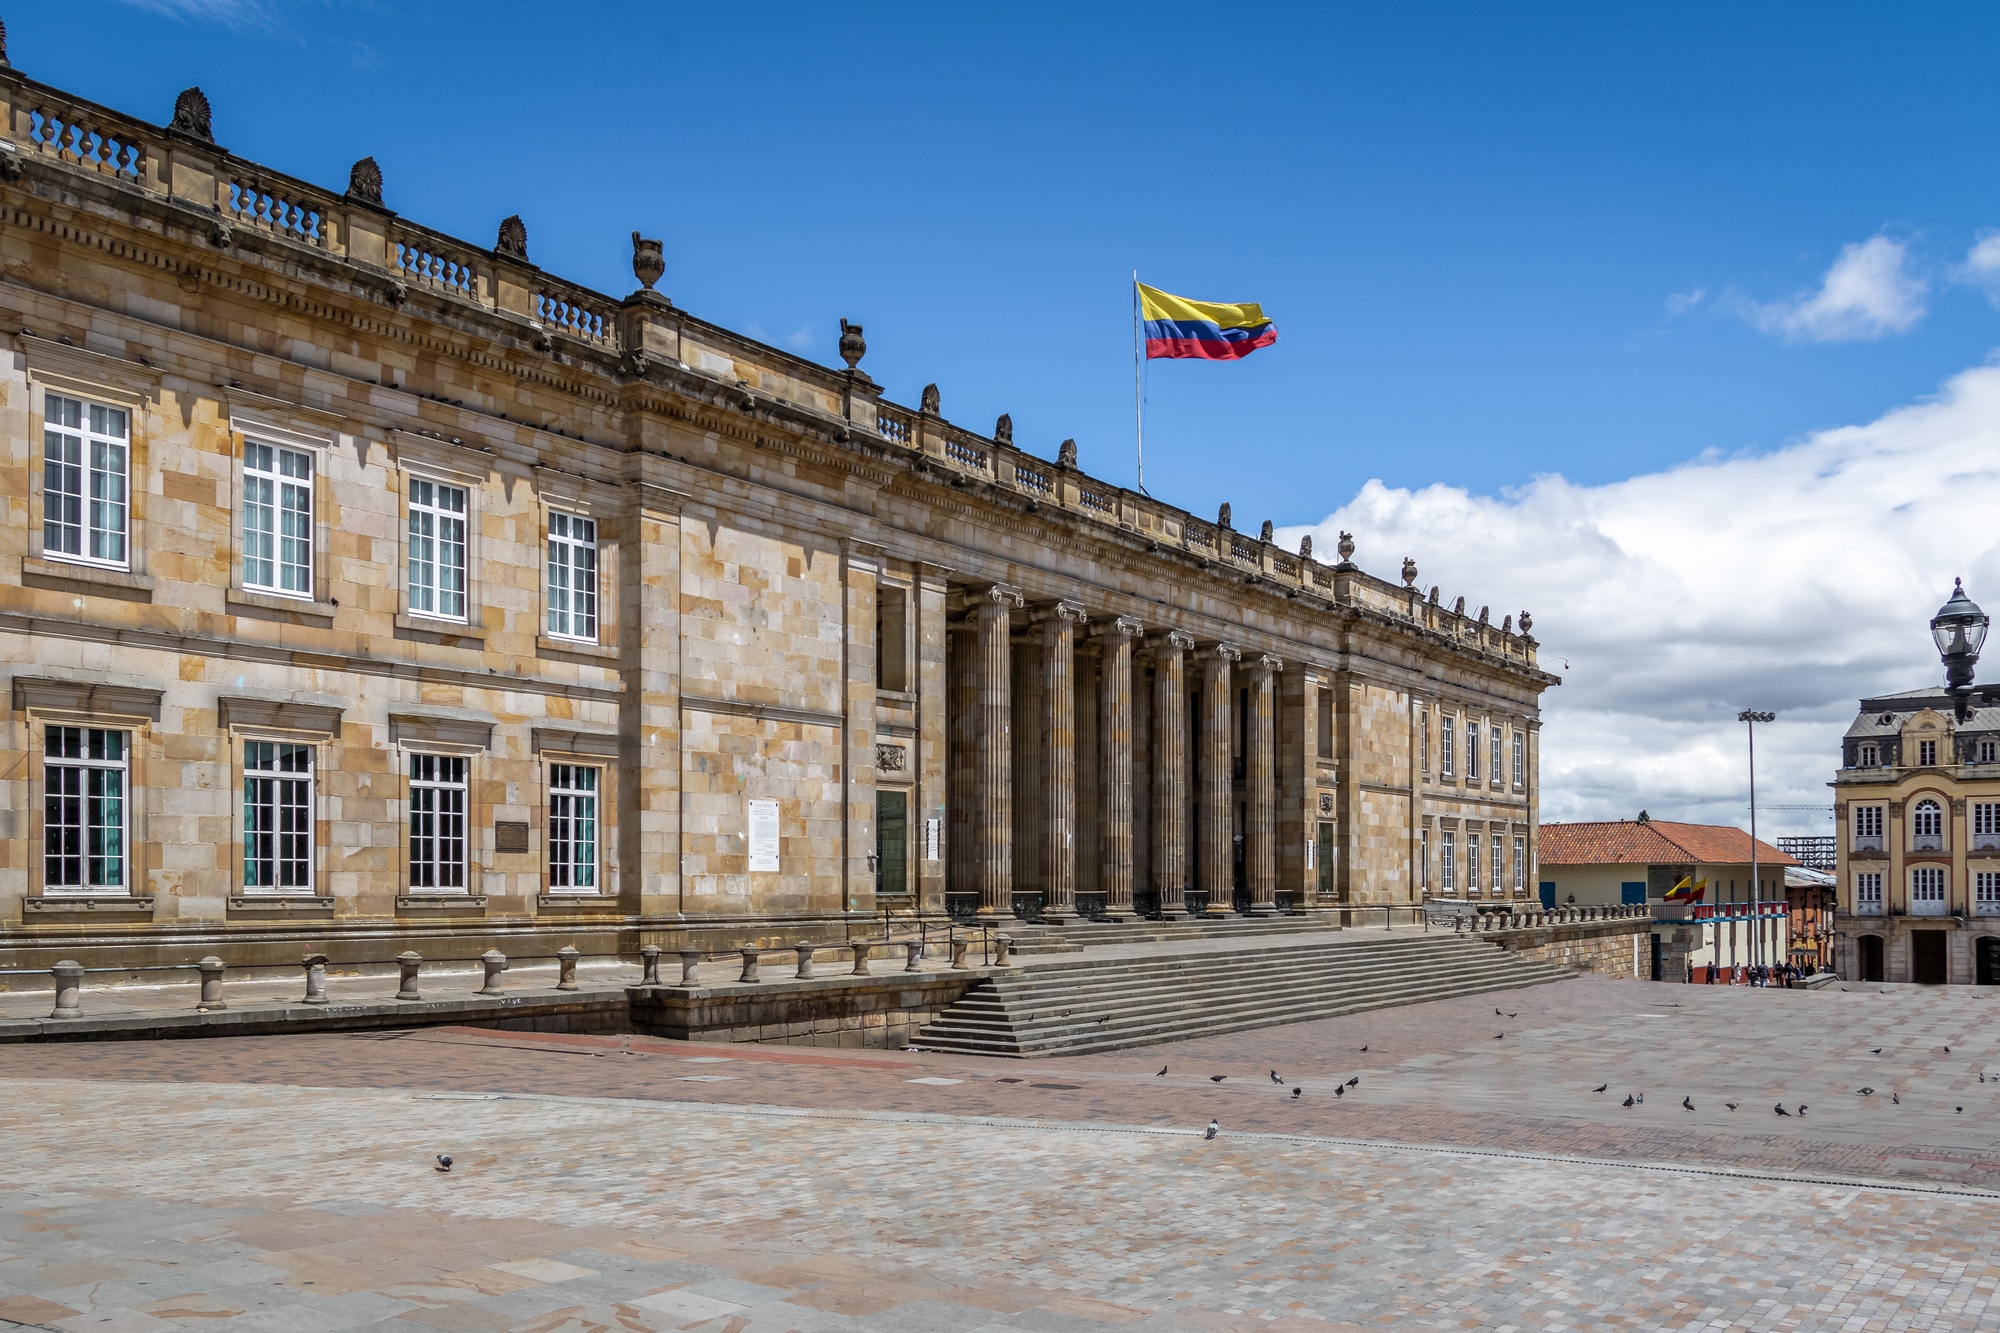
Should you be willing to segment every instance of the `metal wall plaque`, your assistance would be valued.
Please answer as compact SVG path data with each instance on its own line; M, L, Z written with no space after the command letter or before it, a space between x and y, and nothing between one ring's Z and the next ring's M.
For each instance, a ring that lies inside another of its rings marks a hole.
M530 849L529 824L525 822L511 821L496 821L494 826L495 850L500 853L527 853Z

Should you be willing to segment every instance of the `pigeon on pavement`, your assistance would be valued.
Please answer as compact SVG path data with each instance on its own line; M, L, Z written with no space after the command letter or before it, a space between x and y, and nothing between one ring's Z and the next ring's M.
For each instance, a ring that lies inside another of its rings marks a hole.
M1596 1087L1593 1091L1600 1094L1604 1092L1608 1089L1608 1083L1606 1083Z
M1895 1104L1900 1105L1900 1099L1899 1094L1892 1092L1892 1103Z
M1205 1135L1205 1139L1210 1140L1214 1139L1219 1133L1219 1122L1212 1118L1206 1129Z
M1629 1093L1622 1105L1627 1108L1629 1108L1635 1105L1635 1098Z
M1870 1053L1878 1055L1882 1053L1882 1048L1871 1048Z
M1292 1090L1292 1096L1295 1100L1302 1094L1303 1088L1295 1086Z
M1857 1090L1857 1095L1862 1096L1872 1096L1875 1090L1871 1087L1865 1086Z
M1726 1108L1732 1111L1738 1108L1738 1103L1732 1102L1725 1102Z
M1774 1106L1774 1110L1777 1115L1788 1117L1792 1114L1787 1111L1781 1103Z
M1168 1066L1163 1066L1156 1076L1165 1076L1168 1071Z
M437 1154L436 1159L437 1164L435 1170L442 1173L447 1173L452 1169L453 1159L447 1154Z
M1284 1081L1275 1070L1270 1070L1270 1078L1273 1083L1282 1085Z
M1214 1075L1210 1077L1210 1082L1219 1083L1225 1080L1227 1076L1223 1075Z
M1684 1096L1682 1106L1689 1111L1693 1111L1696 1109L1692 1104L1690 1097Z
M1799 1116L1804 1116L1808 1109L1807 1105L1802 1103L1798 1108L1796 1114Z
M1347 1081L1346 1086L1351 1088L1357 1086L1360 1081L1359 1076L1353 1076Z
M1335 1092L1335 1096L1338 1098L1344 1096L1345 1089L1345 1085L1336 1085Z

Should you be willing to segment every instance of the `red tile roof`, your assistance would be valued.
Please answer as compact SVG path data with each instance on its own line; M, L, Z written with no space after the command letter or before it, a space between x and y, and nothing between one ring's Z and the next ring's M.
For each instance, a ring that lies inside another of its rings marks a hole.
M1543 865L1648 864L1690 864L1723 865L1750 864L1752 839L1745 831L1732 827L1649 820L1542 824L1538 860ZM1758 863L1779 866L1795 866L1801 863L1760 839L1756 841Z

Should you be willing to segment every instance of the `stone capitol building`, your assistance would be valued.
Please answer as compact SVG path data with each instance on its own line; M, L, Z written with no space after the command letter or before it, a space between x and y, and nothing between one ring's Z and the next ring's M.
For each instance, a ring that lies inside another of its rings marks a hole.
M428 958L771 941L922 917L1180 917L1413 903L1425 894L1516 901L1534 886L1540 670L1528 614L1493 620L1421 587L1413 560L1390 580L1364 573L1345 537L1331 560L1175 508L1091 477L1069 441L1031 452L1003 415L988 434L949 421L935 385L911 408L892 404L866 372L863 329L842 322L839 369L817 365L701 320L661 294L662 244L633 233L633 292L607 297L538 268L517 216L483 247L405 219L372 159L358 161L343 191L312 186L227 151L229 115L189 88L158 126L42 84L0 68L0 412L0 672L0 967L139 966L227 947L234 965L295 966L303 950L371 966L414 946Z

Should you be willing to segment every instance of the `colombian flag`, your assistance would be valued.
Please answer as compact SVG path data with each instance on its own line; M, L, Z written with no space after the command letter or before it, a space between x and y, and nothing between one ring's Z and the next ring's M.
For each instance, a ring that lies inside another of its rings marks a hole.
M1184 358L1219 360L1237 360L1278 340L1275 326L1255 303L1217 303L1188 300L1139 283L1147 359Z
M1698 903L1705 899L1706 879L1695 881L1690 874L1685 876L1662 896L1665 901L1684 901Z

